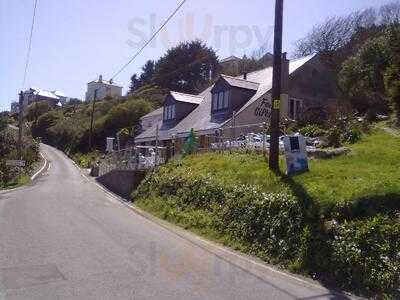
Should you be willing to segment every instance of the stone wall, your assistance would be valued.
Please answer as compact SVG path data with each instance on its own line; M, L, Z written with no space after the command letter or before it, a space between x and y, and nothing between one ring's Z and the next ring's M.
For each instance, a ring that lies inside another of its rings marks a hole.
M127 199L129 199L132 192L140 183L144 178L146 174L146 171L120 170L113 170L108 173L95 179L108 189L118 195Z

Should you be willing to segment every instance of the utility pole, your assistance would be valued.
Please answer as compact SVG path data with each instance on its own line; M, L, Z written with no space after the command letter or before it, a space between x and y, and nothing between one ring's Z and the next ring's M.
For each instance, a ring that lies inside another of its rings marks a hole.
M19 96L19 112L18 119L19 123L18 134L18 153L19 159L22 159L22 144L23 126L23 93L24 92L20 91Z
M275 7L275 15L274 38L274 50L273 73L272 95L271 104L271 117L270 122L271 138L270 143L269 164L269 168L274 171L279 171L279 131L280 109L281 87L281 69L282 49L283 5L283 0L276 0Z
M89 151L93 150L92 149L92 142L93 128L94 116L95 104L97 97L97 93L98 89L95 89L94 91L94 95L92 104L91 119L90 125L89 142Z

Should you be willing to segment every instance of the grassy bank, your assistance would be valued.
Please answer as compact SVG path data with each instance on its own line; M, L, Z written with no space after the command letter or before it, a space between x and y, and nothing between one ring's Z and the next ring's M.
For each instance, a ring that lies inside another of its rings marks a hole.
M400 148L400 140L390 134L377 130L352 147L352 154L327 160L312 160L310 164L311 172L297 175L290 178L273 174L268 169L263 157L253 153L211 153L191 156L171 162L146 178L133 196L136 205L158 216L202 235L291 270L319 278L323 282L329 283L336 282L339 286L368 296L383 291L393 296L400 282L400 225L395 215L400 210L400 172L397 152Z

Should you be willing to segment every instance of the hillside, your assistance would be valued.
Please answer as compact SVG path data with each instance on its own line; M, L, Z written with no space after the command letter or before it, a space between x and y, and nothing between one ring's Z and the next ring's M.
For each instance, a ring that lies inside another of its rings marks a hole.
M171 222L237 249L294 271L314 276L329 285L334 281L344 288L366 295L383 290L391 296L399 286L400 260L397 252L400 245L400 226L397 217L400 207L400 176L398 154L400 139L380 129L376 129L357 143L351 146L351 154L330 159L314 159L309 163L311 171L288 178L284 175L277 176L269 171L263 156L253 153L211 153L189 156L172 161L155 172L149 175L133 195L135 205Z

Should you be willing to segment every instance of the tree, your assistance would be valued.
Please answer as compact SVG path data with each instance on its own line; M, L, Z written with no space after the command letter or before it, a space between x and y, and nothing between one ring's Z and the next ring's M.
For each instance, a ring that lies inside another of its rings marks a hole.
M400 25L387 28L382 35L368 40L355 55L349 58L343 63L342 68L339 74L339 83L343 90L349 97L358 110L363 111L370 109L387 110L387 99L396 104L398 95L397 93L398 67L400 60Z
M208 47L197 39L196 41L186 42L182 43L175 47L168 50L166 54L157 61L155 67L154 81L156 85L167 89L181 92L194 93L201 91L212 79L217 73L218 63L218 59L214 50Z
M49 105L47 101L38 101L40 102L35 102L31 104L27 107L25 116L28 121L32 121L36 124L38 120L39 117L45 113L46 113L52 109L50 105Z
M400 22L400 3L399 1L395 1L384 5L380 8L380 12L381 24L386 25L392 25Z
M7 128L9 122L8 117L4 115L0 115L0 131L2 131Z
M298 57L305 56L314 53L327 54L331 54L347 45L352 39L355 34L362 28L368 28L373 27L376 21L376 12L372 9L368 9L362 11L356 12L344 17L331 17L321 24L314 26L310 33L304 38L297 41L296 46L295 55Z
M140 76L138 78L138 74L134 74L131 76L130 93L132 93L145 85L151 84L153 80L153 78L155 71L155 62L152 60L148 60L144 66L142 68L142 72Z
M38 118L37 122L33 124L32 129L32 135L35 137L41 137L45 139L47 142L48 134L48 129L53 126L57 124L57 122L62 118L62 114L59 111L53 110L50 111L42 115Z

